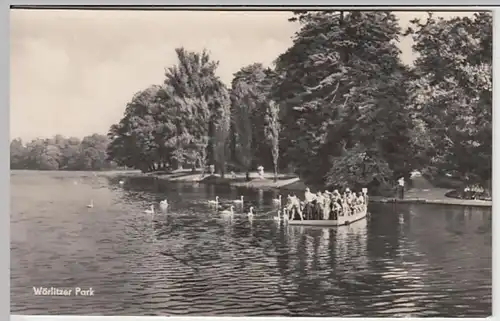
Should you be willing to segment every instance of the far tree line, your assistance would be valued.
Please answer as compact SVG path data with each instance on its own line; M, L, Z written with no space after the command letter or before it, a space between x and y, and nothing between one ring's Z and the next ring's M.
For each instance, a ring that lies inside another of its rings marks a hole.
M109 140L106 135L93 134L82 139L74 137L64 137L61 135L57 135L52 138L42 139L34 139L24 144L20 138L11 141L10 146L10 165L11 169L52 170L73 170L78 171L91 170L95 171L113 169L118 165L108 159L107 150Z
M176 49L178 63L166 69L164 82L136 93L125 107L123 118L108 131L107 157L118 165L147 172L182 166L203 167L212 163L221 177L230 170L248 172L261 165L268 169L294 172L308 183L331 187L356 186L386 187L392 185L396 178L409 175L412 170L421 169L434 176L451 172L462 180L488 185L491 180L492 149L492 17L490 12L477 13L473 17L437 18L430 14L423 22L415 18L407 30L402 29L394 13L379 11L331 11L327 12L295 12L290 20L299 22L301 26L288 50L277 57L271 69L257 62L243 67L235 74L230 86L226 86L217 75L218 62L212 59L208 51L194 52L181 48ZM411 67L401 61L398 43L404 36L412 37L417 58Z

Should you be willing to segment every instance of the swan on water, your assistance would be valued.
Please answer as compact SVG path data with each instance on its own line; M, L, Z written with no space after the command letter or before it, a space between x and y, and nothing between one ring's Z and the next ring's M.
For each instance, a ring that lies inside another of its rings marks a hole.
M124 183L123 179L122 181L121 179L119 182L120 185L123 185Z
M90 204L87 205L87 208L93 208L94 206L92 198L90 201Z
M283 220L286 221L290 220L289 219L288 211L285 207L283 210L282 217L283 215Z
M253 217L254 213L253 212L254 207L250 207L249 210L248 214L247 212L248 217Z
M283 209L282 211L278 211L278 215L272 218L278 222L282 220L285 221L289 220L288 219L287 209Z
M145 210L144 213L151 214L155 214L154 205L151 205L150 208Z
M220 214L229 215L233 215L234 213L234 206L231 206L229 210L224 210L220 212Z
M279 194L278 198L275 198L272 200L274 204L280 205L281 207L282 201L282 196L280 195Z
M241 196L239 200L234 200L233 203L238 204L243 204L244 196Z
M208 203L209 205L213 205L214 206L218 204L219 198L217 195L215 198L215 200L209 200Z
M163 199L160 203L160 209L162 210L166 210L168 209L168 205L169 205L166 199L164 201Z
M280 209L277 213L277 216L274 216L273 219L278 222L281 220L281 213Z

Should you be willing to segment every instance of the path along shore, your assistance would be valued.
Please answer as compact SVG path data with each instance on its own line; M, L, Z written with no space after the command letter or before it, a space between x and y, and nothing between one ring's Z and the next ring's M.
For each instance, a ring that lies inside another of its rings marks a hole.
M298 193L299 194L304 192L306 185L297 177L280 174L277 181L274 182L272 173L265 173L264 177L260 178L257 173L250 173L250 181L245 181L245 174L240 173L233 175L229 174L223 179L216 175L207 175L202 177L199 172L193 173L189 170L180 170L169 173L154 173L142 174L139 176L152 176L163 180L175 182L186 182L236 186L237 187L253 188L267 190L279 190ZM393 197L386 197L370 196L370 202L385 203L409 203L432 204L454 205L465 206L492 207L492 201L476 200L466 200L447 197L446 194L452 189L447 189L435 187L423 177L418 177L413 180L413 187L406 191L404 200ZM139 174L132 174L133 177Z

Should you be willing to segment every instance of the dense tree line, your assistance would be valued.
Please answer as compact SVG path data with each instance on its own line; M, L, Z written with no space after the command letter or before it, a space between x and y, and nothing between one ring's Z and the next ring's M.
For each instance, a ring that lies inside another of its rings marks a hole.
M277 57L271 69L257 62L236 72L229 88L217 76L218 62L213 60L208 52L192 52L182 48L176 49L178 63L165 70L164 83L149 87L135 94L126 107L122 119L109 130L108 158L119 165L141 170L145 172L178 167L203 167L212 163L222 176L228 170L248 172L260 165L275 171L293 171L308 183L329 186L368 186L384 188L391 185L401 175L408 176L413 169L423 169L435 175L452 172L461 179L484 184L491 180L492 149L492 17L490 13L478 13L471 17L447 19L436 18L431 14L423 21L414 19L408 29L403 31L394 13L379 11L330 11L326 12L295 12L290 20L299 22L301 26L288 50ZM414 39L413 49L418 57L412 66L406 65L401 61L398 43L405 36Z
M116 164L108 159L106 151L109 141L105 135L94 134L85 137L81 140L77 138L67 138L60 135L57 135L49 139L35 139L24 145L21 139L13 139L10 144L10 165L11 169L52 170L104 170L116 168Z
M447 20L429 15L425 21L413 20L408 30L402 30L395 15L391 12L332 11L328 12L296 12L291 19L301 24L291 47L277 58L272 69L257 63L246 66L234 74L231 88L227 88L216 75L218 62L212 60L207 52L197 53L177 48L178 64L167 70L164 83L141 91L130 102L121 121L110 129L109 137L112 141L108 150L111 159L121 165L151 171L166 167L215 165L222 176L228 166L247 172L260 164L276 170L292 169L308 182L330 186L390 186L396 177L407 175L414 169L425 169L436 175L451 171L463 179L483 183L491 179L492 139L492 18L490 13L478 13L474 17L455 18ZM398 42L404 36L412 36L418 58L412 67L401 62Z
M465 180L478 182L491 189L492 160L492 14L487 12L477 14L472 18L456 18L449 20L437 19L430 15L425 24L415 19L407 32L415 41L414 50L420 55L415 64L413 77L409 82L410 93L407 106L412 120L412 133L415 155L419 156L420 163L438 173L442 171L452 171Z

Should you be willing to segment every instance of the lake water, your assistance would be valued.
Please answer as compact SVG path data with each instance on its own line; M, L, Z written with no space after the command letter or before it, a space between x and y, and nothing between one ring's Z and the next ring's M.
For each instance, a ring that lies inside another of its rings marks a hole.
M492 239L491 210L429 205L393 205L369 204L370 217L348 227L330 228L312 228L287 226L273 220L272 193L203 185L173 184L151 179L129 179L120 187L117 178L89 173L11 171L11 314L26 314L268 316L459 317L485 317L491 315L492 281ZM256 214L252 222L243 213L228 220L210 210L206 202L217 195L223 200L237 199L241 193L245 195L245 210L254 205ZM94 296L34 296L33 287L93 288ZM170 201L168 213L146 214L143 210L165 198ZM92 198L95 207L86 208Z

